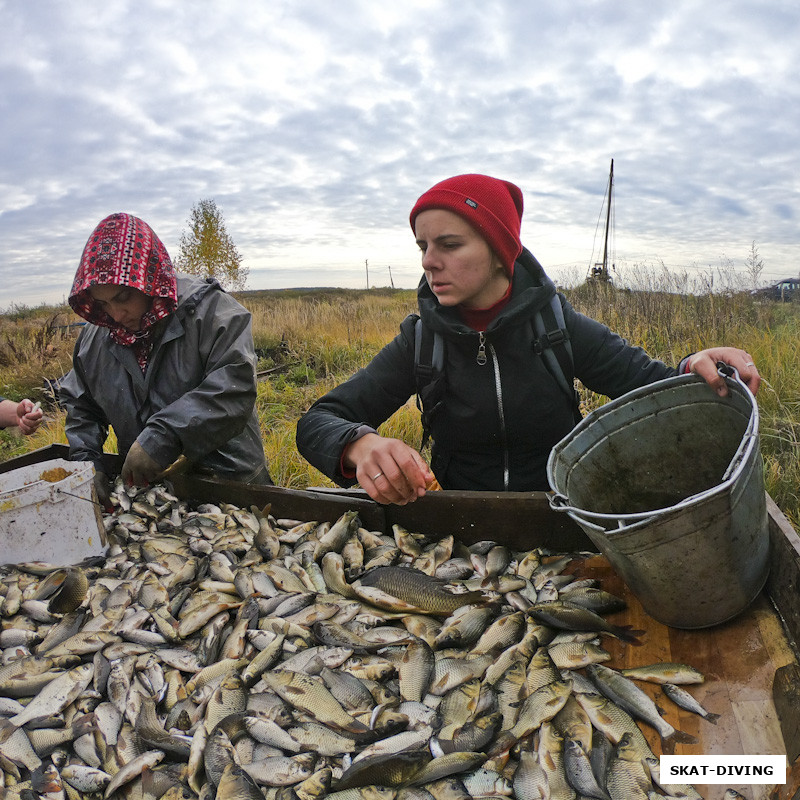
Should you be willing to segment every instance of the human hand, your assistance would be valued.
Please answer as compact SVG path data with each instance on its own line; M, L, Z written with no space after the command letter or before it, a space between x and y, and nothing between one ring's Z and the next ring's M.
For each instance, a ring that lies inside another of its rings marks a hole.
M105 511L112 511L113 508L110 497L111 491L111 485L110 480L105 473L96 469L93 479L93 483L98 502Z
M400 440L369 433L349 445L345 451L344 462L347 466L355 468L358 481L373 500L383 504L392 503L402 505L412 502L425 494L425 487L435 478L427 464L418 452Z
M121 473L124 485L147 486L158 478L164 470L163 466L157 462L135 441L131 447L124 461Z
M761 378L751 356L745 351L736 348L724 347L705 349L693 355L689 359L688 370L704 378L721 397L727 396L728 390L725 379L718 374L717 362L721 361L735 368L738 372L741 379L752 393L756 394L760 385Z
M43 416L39 403L34 404L30 399L23 399L17 406L16 412L17 420L17 425L23 434L29 435L35 432L41 423Z

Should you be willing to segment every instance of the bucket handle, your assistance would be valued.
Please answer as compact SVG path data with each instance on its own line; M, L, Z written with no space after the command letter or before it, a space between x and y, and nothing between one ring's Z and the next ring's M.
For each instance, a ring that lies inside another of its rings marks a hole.
M719 376L738 383L751 405L751 412L747 427L740 443L718 485L686 498L667 508L657 509L644 512L620 513L605 513L589 511L570 505L568 497L556 492L548 492L548 502L552 510L574 514L578 516L601 520L615 521L619 529L623 529L628 521L634 523L652 518L697 502L698 500L719 490L721 486L735 478L741 465L746 462L752 449L756 444L759 425L759 413L757 403L753 394L741 379L735 367L720 361L716 364Z
M737 468L746 458L754 445L759 428L759 413L757 403L754 396L741 378L736 368L723 362L717 362L718 373L722 376L736 381L750 402L751 406L751 412L747 427L741 441L722 478L721 483L724 483L732 477Z

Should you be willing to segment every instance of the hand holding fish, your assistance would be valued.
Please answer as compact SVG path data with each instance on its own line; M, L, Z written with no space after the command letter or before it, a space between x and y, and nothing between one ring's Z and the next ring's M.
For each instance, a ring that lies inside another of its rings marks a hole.
M383 504L394 503L402 506L413 501L425 494L425 488L434 478L430 468L418 452L400 440L381 436L374 433L369 433L350 444L346 449L343 458L344 465L355 469L358 482L367 492L372 499Z
M746 351L730 347L716 347L701 351L691 356L687 368L687 372L691 372L703 377L721 397L727 396L728 392L725 380L718 374L717 362L721 361L735 368L753 395L757 393L760 384L761 378L752 358Z
M154 482L163 472L164 467L152 458L137 441L133 443L123 464L122 473L123 482L127 485L146 486Z
M28 435L34 433L41 423L43 416L39 403L34 404L30 399L23 399L16 407L16 423L22 433Z

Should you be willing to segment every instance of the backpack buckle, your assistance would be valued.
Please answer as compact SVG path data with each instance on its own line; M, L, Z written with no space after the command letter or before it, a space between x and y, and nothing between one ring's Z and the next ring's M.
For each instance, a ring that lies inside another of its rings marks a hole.
M557 345L562 344L569 340L569 335L566 330L558 329L553 331L543 333L539 338L535 339L533 349L536 354L541 355L545 347L552 348Z
M560 329L544 334L550 347L563 343L569 338L567 331Z

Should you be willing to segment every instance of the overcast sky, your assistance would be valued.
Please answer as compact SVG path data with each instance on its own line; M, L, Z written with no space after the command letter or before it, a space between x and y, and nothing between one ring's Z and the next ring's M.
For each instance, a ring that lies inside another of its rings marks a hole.
M702 274L726 264L743 273L753 240L764 263L763 280L799 274L800 266L800 46L800 5L794 0L572 0L560 3L529 0L403 0L239 0L179 2L175 0L0 0L0 308L64 301L84 245L95 224L111 212L127 211L148 220L174 257L194 203L213 198L250 273L248 288L367 285L415 286L421 270L407 215L418 196L435 182L458 173L482 172L516 182L525 193L524 241L554 277L585 274L603 243L598 225L612 157L615 161L614 261L622 267L658 264Z

